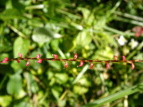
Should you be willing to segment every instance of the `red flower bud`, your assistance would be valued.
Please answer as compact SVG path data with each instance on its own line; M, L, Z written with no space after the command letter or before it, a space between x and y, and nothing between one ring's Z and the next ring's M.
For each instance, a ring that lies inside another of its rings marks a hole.
M80 67L83 66L84 62L85 61L80 61L80 64L76 67Z
M19 57L22 58L22 54L20 53L18 53Z
M39 54L35 57L39 59L41 55Z
M122 56L122 60L125 61L126 61L126 57L124 56Z
M67 68L68 67L68 63L66 61L64 64L64 68Z
M74 55L74 58L72 59L77 59L78 55L76 52Z
M4 60L0 63L7 63L8 61L8 57L4 58Z
M27 67L30 63L31 62L27 61L26 65Z
M42 59L40 59L36 62L38 63L42 63Z
M54 59L58 59L58 55L54 54L53 53Z
M106 63L106 69L109 69L110 67L109 63L107 61Z
M90 68L91 70L94 66L94 64L92 63L90 63Z
M132 70L136 67L135 66L133 62L131 62L131 66Z
M118 60L117 56L114 56L114 59L115 61Z
M140 32L136 32L135 35L137 37L138 37L142 34Z
M19 63L20 63L20 60L15 60Z

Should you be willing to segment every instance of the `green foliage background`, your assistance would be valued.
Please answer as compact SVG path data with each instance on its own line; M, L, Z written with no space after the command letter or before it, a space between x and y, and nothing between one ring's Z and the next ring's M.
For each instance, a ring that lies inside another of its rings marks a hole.
M41 58L53 58L52 54L58 54L60 58L72 58L75 52L79 54L79 58L88 59L111 60L115 54L120 58L123 54L128 59L142 59L143 35L135 38L135 34L132 30L134 26L139 26L143 27L143 1L141 0L0 0L0 60L3 60L5 57L14 58L18 57L18 53L22 53L24 57L36 57L37 54L41 54ZM87 105L87 107L92 106L98 106L103 104L107 107L122 107L127 105L130 107L136 107L143 106L141 102L143 95L139 88L138 90L132 91L132 86L137 88L136 84L143 82L142 63L136 63L135 69L131 71L131 65L124 63L111 64L111 68L108 70L105 69L105 65L100 63L96 63L93 69L89 69L89 64L87 63L82 67L76 67L80 63L73 62L69 62L69 67L65 69L63 66L63 62L49 61L43 61L42 64L35 63L35 61L30 61L30 65L27 67L25 66L26 62L22 61L19 63L12 61L6 64L0 64L0 106L5 107L78 107L94 101L98 101L91 105ZM128 41L122 47L118 42L121 35ZM132 48L135 42L130 42L133 39L138 42L138 47ZM115 96L107 97L118 91L117 96L121 95L120 98ZM104 96L106 100L110 99L105 103L102 99ZM126 89L123 94L123 89Z

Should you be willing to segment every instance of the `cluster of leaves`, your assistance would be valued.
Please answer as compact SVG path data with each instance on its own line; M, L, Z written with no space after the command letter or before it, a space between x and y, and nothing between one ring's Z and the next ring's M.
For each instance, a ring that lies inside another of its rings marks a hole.
M127 95L132 94L139 91L141 88L134 90L135 84L141 83L143 77L142 72L142 63L140 62L135 63L136 67L133 71L130 66L125 63L112 64L112 65L108 71L101 62L94 65L93 69L89 69L89 64L86 64L82 67L77 67L78 62L70 61L67 68L67 62L64 69L62 62L56 61L43 61L41 65L41 58L52 58L52 55L59 54L59 59L68 59L73 58L73 53L78 53L80 58L86 59L111 60L114 55L121 56L126 56L127 60L132 59L142 59L143 54L142 51L143 44L142 40L143 28L143 19L139 16L143 15L140 11L143 11L142 0L127 0L111 1L91 0L87 1L79 0L16 0L4 0L0 2L0 61L4 61L9 63L0 64L0 106L29 107L33 106L36 107L47 107L47 105L53 107L58 106L62 107L71 106L80 106L93 101L97 100L92 106L97 106L107 102L110 107L115 106L122 106L129 102L129 106L137 106L141 105L139 102L143 95L139 93L133 95L128 98ZM35 61L31 61L30 64L23 60L9 61L7 58L11 59L19 57L26 57L35 58L36 55L39 63L35 63ZM122 93L116 93L122 97L119 97L113 96L103 100L102 102L98 99L124 89L133 85L134 87L126 90ZM54 56L55 59L58 56Z

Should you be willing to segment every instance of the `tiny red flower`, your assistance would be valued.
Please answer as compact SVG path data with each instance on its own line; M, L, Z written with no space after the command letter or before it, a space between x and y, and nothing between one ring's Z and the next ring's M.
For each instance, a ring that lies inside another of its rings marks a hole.
M22 58L22 54L20 53L18 53L19 57Z
M0 63L7 63L8 61L8 57L4 58L4 60Z
M31 62L27 61L26 65L27 67L30 63Z
M114 59L115 61L118 60L117 56L114 56Z
M67 68L68 67L68 63L66 61L64 64L64 68Z
M58 55L57 54L53 54L54 58L54 59L58 59Z
M124 56L122 56L122 60L125 61L126 61L126 57Z
M76 52L74 55L74 58L72 59L77 59L78 55Z
M40 59L36 62L38 63L42 63L42 59Z
M107 61L106 63L106 69L109 69L110 67L109 63Z
M20 63L20 60L15 60L19 63Z
M90 68L91 70L94 66L94 64L92 63L90 63Z
M137 37L138 37L142 34L140 32L136 32L135 35Z
M131 65L132 71L135 67L135 66L133 62L132 61Z
M39 59L41 55L39 54L35 57Z
M84 61L80 61L80 64L76 67L80 67L84 65Z

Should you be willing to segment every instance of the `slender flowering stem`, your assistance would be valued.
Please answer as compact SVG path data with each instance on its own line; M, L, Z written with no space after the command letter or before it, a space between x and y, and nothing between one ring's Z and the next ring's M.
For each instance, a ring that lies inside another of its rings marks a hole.
M125 56L122 56L122 59L120 60L119 61L115 55L113 60L95 60L81 59L77 59L78 55L77 52L74 56L74 58L68 59L60 59L59 60L58 55L54 54L53 56L55 57L51 58L40 58L40 54L39 54L35 57L30 57L24 58L23 59L22 54L19 54L20 57L11 59L7 58L7 57L3 59L5 60L1 61L0 62L1 63L6 63L10 61L17 61L19 64L21 60L23 60L27 61L26 65L27 67L30 63L29 60L37 60L37 63L42 63L43 60L48 61L59 61L66 62L65 64L64 67L66 68L68 67L68 63L67 62L69 61L73 61L81 63L77 66L80 67L84 65L84 63L90 63L90 68L94 68L93 67L94 64L92 63L105 63L106 65L106 69L109 69L110 66L109 63L121 63L123 62L128 63L130 64L132 69L136 68L135 67L134 63L137 62L143 62L143 60L138 59L136 60L127 60Z
M127 61L119 60L95 60L81 59L61 59L47 58L41 58L39 59L45 60L49 60L62 61L71 61L82 62L80 61L87 62L97 62L101 63L112 62L110 63L119 62L143 62L143 60L138 59L136 60L125 60ZM37 58L34 58L28 57L26 58L17 58L9 59L6 61L10 61L21 60L37 60ZM0 61L1 64L3 62L1 61Z
M109 62L113 63L118 62L134 62L132 63L137 62L143 62L143 60L138 59L136 60L125 60L127 61L123 60L95 60L81 59L62 59L48 58L41 58L39 59L45 60L49 60L62 61L70 61L83 62L93 62L104 63ZM18 58L8 59L7 62L10 61L23 60L37 60L37 58L34 58L28 57L26 58ZM3 63L4 59L3 61L0 61L0 63Z

